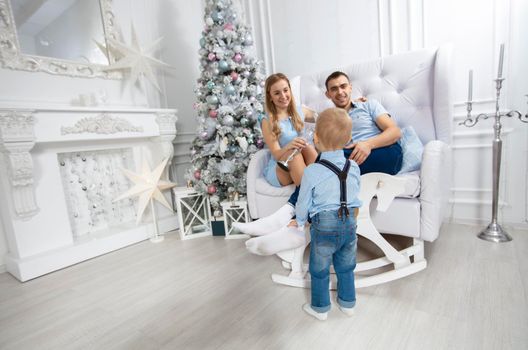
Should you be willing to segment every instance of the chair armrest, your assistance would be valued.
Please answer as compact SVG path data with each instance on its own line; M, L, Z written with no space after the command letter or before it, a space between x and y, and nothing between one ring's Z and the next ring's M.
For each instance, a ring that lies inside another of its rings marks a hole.
M271 155L269 149L262 149L253 154L248 166L247 173L246 185L247 191L247 199L248 207L251 217L257 217L258 210L256 202L256 182L257 178L261 177L264 169L268 162Z
M445 143L437 139L426 144L423 152L420 178L421 184L420 200L421 206L420 231L420 238L427 241L434 241L438 236L440 228L442 224L447 206L450 188L451 176L451 151L449 146Z

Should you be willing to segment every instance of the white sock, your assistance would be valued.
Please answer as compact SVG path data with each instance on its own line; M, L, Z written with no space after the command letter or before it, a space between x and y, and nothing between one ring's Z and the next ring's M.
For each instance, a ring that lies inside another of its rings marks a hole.
M273 232L288 224L291 219L295 213L295 208L288 203L280 208L274 213L269 216L262 218L252 222L246 223L234 223L232 226L244 233L254 236L262 236Z
M245 243L248 250L254 254L267 256L275 254L281 251L294 249L306 244L304 232L299 230L298 228L285 226L276 232L262 236L249 239Z
M354 314L354 307L350 308L348 308L341 306L338 302L338 306L341 311L346 315L349 317L353 316Z
M321 321L325 321L327 318L328 312L325 312L321 313L317 312L312 308L310 304L307 303L303 305L303 310L311 316Z

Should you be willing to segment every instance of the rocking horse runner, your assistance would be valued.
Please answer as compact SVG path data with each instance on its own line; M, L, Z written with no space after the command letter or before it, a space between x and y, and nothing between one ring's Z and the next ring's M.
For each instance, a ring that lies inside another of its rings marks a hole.
M356 278L355 283L357 289L391 281L417 272L426 268L426 261L423 257L421 243L416 243L405 249L398 251L380 234L373 224L370 213L370 204L374 197L377 197L377 206L375 210L382 212L387 210L395 197L404 191L406 179L381 173L370 173L361 176L361 185L359 195L359 199L362 203L357 219L357 234L370 240L381 249L385 256L356 264L355 272L365 272L392 264L394 268L384 272ZM310 277L307 273L309 267L303 263L304 252L309 242L309 238L304 245L294 249L282 251L277 254L283 261L283 266L291 271L288 275L272 274L272 279L275 283L304 288L310 287ZM330 282L330 289L336 289L335 281L331 277ZM409 257L413 257L412 263Z

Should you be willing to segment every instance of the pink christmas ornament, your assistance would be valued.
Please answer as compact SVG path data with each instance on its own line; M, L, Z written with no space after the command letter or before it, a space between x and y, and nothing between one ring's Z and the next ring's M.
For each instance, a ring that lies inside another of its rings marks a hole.
M216 56L214 52L213 54L212 52L208 54L208 59L211 61L215 60Z
M212 185L210 185L207 187L207 191L209 194L213 194L216 193L217 189L216 186Z
M216 110L210 110L209 112L209 116L212 118L216 118L218 114L218 111Z
M231 31L235 28L234 27L232 23L227 23L224 25L224 29L227 30Z
M242 54L241 56L238 52L236 55L235 53L234 60L236 62L240 62L242 59Z
M193 175L195 179L200 180L201 178L201 171L199 170L195 170Z
M232 71L230 75L232 80L232 81L236 81L238 78L238 73L234 71L233 72Z

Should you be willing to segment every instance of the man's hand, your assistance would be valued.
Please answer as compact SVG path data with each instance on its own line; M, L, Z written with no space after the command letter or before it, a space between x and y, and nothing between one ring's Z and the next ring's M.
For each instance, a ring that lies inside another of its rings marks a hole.
M349 158L349 159L353 160L359 165L361 165L366 159L370 154L372 149L370 145L367 142L363 141L359 141L361 142L354 143L347 147L348 148L353 148L353 150Z

